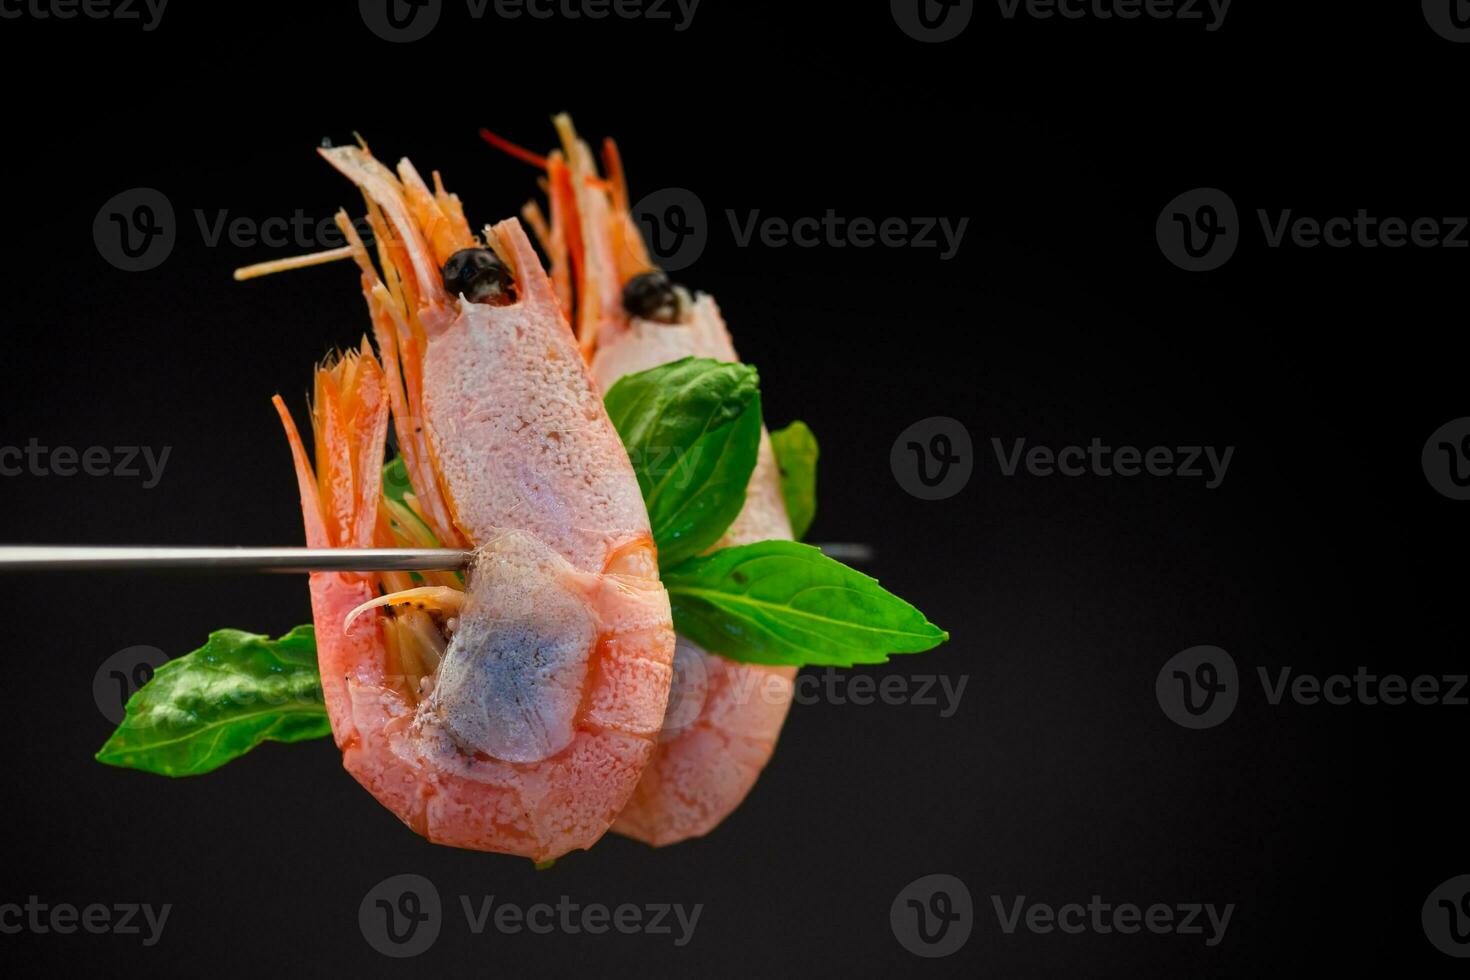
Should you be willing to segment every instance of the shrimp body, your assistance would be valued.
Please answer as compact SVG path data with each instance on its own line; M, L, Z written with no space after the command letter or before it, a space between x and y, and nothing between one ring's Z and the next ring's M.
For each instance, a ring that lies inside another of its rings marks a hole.
M452 574L313 574L311 588L326 705L347 771L411 828L436 843L547 859L596 842L626 803L655 749L671 678L674 638L646 516L630 464L589 377L551 287L517 221L485 229L486 243L514 274L514 298L479 303L447 292L438 271L454 252L477 246L452 195L428 189L405 160L395 174L357 147L323 150L323 155L364 191L384 273L382 279L345 219L338 220L354 246L377 341L318 371L314 406L315 469L279 399L297 470L308 542L316 547L433 544L473 547L476 556L462 583ZM383 497L380 477L389 409L414 492L399 503Z
M613 830L659 847L710 832L744 800L773 752L793 695L795 669L733 662L680 636L677 644L674 686L656 753ZM737 362L738 357L714 299L703 293L691 299L672 323L632 315L621 303L623 288L634 276L654 271L630 214L615 145L607 143L608 180L598 178L590 149L577 137L566 115L555 119L564 147L547 160L552 216L544 234L554 261L564 255L571 269L552 269L559 282L570 282L581 349L589 358L592 376L604 392L622 376L690 356ZM768 435L763 429L757 462L742 510L715 548L793 537L780 486L779 471Z
M658 847L708 833L744 800L772 755L792 699L796 669L735 662L708 652L681 636L676 651L675 685L658 750L613 829ZM738 361L714 300L703 294L694 301L690 322L674 326L633 317L616 339L598 349L592 361L593 378L604 391L624 375L690 356ZM743 508L715 548L793 537L780 486L779 471L768 435L763 430L757 460Z

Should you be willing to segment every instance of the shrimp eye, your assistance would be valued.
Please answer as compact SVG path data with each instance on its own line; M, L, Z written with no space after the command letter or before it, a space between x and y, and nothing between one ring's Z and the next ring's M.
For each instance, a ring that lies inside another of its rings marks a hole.
M645 319L668 324L679 323L687 317L690 301L687 291L671 282L666 273L658 271L636 275L628 281L623 290L622 299L625 310L632 315Z
M446 289L453 295L462 295L472 302L501 305L511 301L515 281L506 266L492 250L484 248L468 248L453 253L445 263L442 273Z

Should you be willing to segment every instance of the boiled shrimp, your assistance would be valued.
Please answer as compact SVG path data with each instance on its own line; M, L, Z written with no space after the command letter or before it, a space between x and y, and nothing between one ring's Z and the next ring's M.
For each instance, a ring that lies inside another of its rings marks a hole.
M519 223L512 218L473 236L457 197L425 182L406 159L391 171L360 147L322 149L321 154L364 193L377 262L342 213L336 217L359 269L375 337L317 369L311 410L314 462L280 397L275 399L293 456L308 541L312 547L466 546L475 556L462 578L454 573L312 574L311 592L326 705L346 769L406 825L435 843L549 859L594 844L625 806L655 750L671 681L674 636L647 518L631 466L600 401L554 291ZM381 475L390 418L413 493L385 496Z
M552 259L554 280L576 326L578 342L599 388L604 391L625 375L690 356L737 362L738 356L714 299L706 294L692 295L670 282L651 261L632 216L619 153L611 139L604 144L605 176L599 175L591 149L577 137L568 115L554 119L563 147L545 158L550 218L532 203L524 213ZM674 689L656 753L613 830L659 847L708 833L744 801L773 752L792 699L795 669L734 662L680 636L676 652ZM793 537L781 490L778 465L764 429L744 507L715 548ZM506 148L505 141L490 134L491 142Z

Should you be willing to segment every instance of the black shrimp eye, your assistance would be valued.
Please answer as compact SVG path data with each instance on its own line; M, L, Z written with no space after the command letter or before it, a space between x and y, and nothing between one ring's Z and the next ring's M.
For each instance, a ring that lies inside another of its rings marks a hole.
M511 301L514 287L514 279L505 265L492 250L484 248L468 248L453 253L445 263L442 273L445 287L453 295L462 295L472 302L502 305Z
M627 282L623 290L622 299L625 310L632 315L645 319L673 325L683 320L687 312L689 301L688 292L673 283L663 271L654 271L635 276Z

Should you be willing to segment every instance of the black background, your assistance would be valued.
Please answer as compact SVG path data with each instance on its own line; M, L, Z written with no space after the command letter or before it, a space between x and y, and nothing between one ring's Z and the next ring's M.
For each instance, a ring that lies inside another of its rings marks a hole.
M567 108L587 135L619 137L636 195L668 185L695 189L712 215L711 246L682 279L717 296L745 359L760 367L768 421L808 420L823 442L821 507L811 539L871 542L878 576L953 633L947 647L867 672L970 676L960 709L822 703L795 708L773 761L746 803L708 838L657 851L613 836L541 873L522 860L432 847L411 834L345 775L330 742L265 748L205 778L170 781L93 762L109 730L89 692L101 660L135 643L182 654L222 625L278 634L310 616L304 581L289 578L21 577L8 579L0 901L173 903L158 946L122 936L0 935L4 972L283 973L754 975L921 972L1003 976L1263 976L1342 968L1436 976L1459 966L1425 941L1419 907L1435 884L1468 870L1458 792L1465 707L1269 706L1254 672L1463 672L1463 590L1452 558L1468 545L1464 508L1429 488L1418 458L1428 434L1466 410L1462 250L1266 248L1254 211L1412 217L1465 215L1462 87L1468 49L1435 36L1415 3L1353 14L1334 5L1237 3L1213 34L1198 22L1006 20L985 3L959 40L923 46L898 31L885 3L757 6L705 0L687 32L660 23L472 22L455 2L429 39L391 46L367 32L354 6L173 4L153 33L120 22L0 20L6 98L2 444L172 446L163 481L25 476L0 479L0 541L66 543L295 544L302 534L288 454L268 397L279 390L300 414L313 363L367 328L354 274L341 265L236 285L231 268L297 250L204 245L193 211L254 218L360 208L355 192L312 153L319 140L364 133L379 156L441 170L477 225L512 213L531 192L534 172L477 141L481 124L539 149L551 145L550 113ZM1062 447L1098 437L1114 445L1236 446L1225 484L1208 492L1198 480L1001 477L990 438ZM469 935L457 896L512 902L704 903L694 941L677 949L666 936ZM1236 903L1224 942L1206 949L1201 936L1002 934L989 896L1049 902ZM969 216L961 251L735 247L724 209L784 216ZM1198 185L1222 187L1241 210L1245 242L1222 270L1188 275L1161 257L1153 222L1168 199ZM358 932L357 903L382 877L426 874L445 898L448 920L434 949L409 962L382 959ZM1240 665L1245 692L1233 718L1210 731L1185 731L1159 711L1153 679L1170 655L1201 642L1225 647ZM893 939L888 904L910 880L938 871L962 877L976 900L976 931L954 957L920 961ZM887 460L898 431L934 414L961 419L976 440L976 476L956 498L924 503L897 486ZM157 270L125 274L101 260L90 228L104 200L136 185L162 189L179 215L178 245Z

